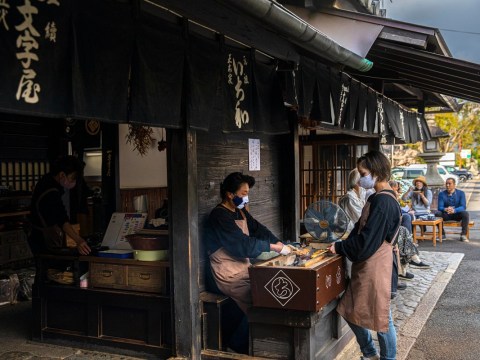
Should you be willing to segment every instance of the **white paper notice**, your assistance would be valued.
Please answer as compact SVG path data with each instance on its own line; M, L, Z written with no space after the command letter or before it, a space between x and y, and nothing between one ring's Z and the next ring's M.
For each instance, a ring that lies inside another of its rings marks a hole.
M249 171L259 171L260 169L260 139L249 139Z

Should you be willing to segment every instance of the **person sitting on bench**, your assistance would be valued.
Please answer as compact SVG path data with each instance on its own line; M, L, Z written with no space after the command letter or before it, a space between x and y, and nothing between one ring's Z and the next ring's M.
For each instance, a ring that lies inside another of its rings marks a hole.
M465 194L462 190L456 189L456 181L452 178L448 178L446 181L446 190L439 193L438 200L438 210L435 215L438 217L442 217L444 221L461 221L461 225L462 227L460 241L469 242L467 235L469 223L469 214L466 210L466 199Z
M422 215L429 214L433 196L432 191L428 187L425 176L419 176L412 181L413 186L408 189L402 196L402 200L406 201L411 200L411 209L409 212L415 219Z

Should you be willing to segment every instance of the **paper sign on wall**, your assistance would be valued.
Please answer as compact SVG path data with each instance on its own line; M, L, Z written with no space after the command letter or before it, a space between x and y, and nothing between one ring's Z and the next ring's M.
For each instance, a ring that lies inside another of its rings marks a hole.
M260 139L249 139L249 171L259 171L260 169Z

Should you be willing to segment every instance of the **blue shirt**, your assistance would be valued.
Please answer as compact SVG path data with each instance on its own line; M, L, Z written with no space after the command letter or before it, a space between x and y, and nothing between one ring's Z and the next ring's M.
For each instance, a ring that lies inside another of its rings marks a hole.
M451 206L455 208L455 213L467 210L466 209L466 199L465 194L462 190L456 189L451 195L445 190L439 193L438 200L438 210L444 212L446 207L447 208Z

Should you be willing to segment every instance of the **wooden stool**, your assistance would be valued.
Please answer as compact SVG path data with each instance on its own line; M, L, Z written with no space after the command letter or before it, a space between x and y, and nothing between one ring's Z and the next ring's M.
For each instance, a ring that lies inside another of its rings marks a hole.
M437 234L440 242L442 242L443 224L443 218L435 218L435 220L423 220L419 219L412 221L412 226L413 242L417 244L417 239L422 240L433 240L433 246L436 246L436 242ZM424 230L424 226L432 226L433 229L432 232L427 232ZM416 226L420 226L420 235L417 235L416 230ZM438 233L437 230L437 225L438 227Z
M230 297L224 295L216 294L204 291L200 293L200 299L202 307L202 326L203 348L206 349L223 350L224 346L222 336L222 308L230 302L232 301Z

